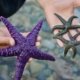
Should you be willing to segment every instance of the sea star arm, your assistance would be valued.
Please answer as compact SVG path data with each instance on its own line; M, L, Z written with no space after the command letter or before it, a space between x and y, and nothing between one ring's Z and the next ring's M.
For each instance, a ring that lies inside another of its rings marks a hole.
M80 28L80 25L72 25L72 26L68 28L70 29L76 29Z
M15 38L14 39L17 43L21 43L22 39L23 39L23 37L16 29L7 19L1 16L0 19L6 26L9 31L11 35L11 37Z
M72 55L73 59L76 55L77 51L75 46L72 47L73 53L73 57Z
M68 19L68 21L66 21L59 15L55 13L55 14L63 24L62 26L64 26L65 30L64 28L64 31L62 27L62 31L55 36L57 36L65 34L67 32L68 32L69 29L75 29L75 27L72 27L71 27L73 19L76 18L77 18L77 16L73 16ZM61 26L56 27L58 28L53 28L53 30L57 29L61 29ZM76 26L77 29L79 27L77 26Z
M31 53L31 57L37 59L42 60L46 60L55 61L55 58L49 54L46 53L48 52L43 52L36 48L37 49L34 49Z
M54 26L54 28L52 30L53 33L55 29L56 30L58 30L61 31L54 36L60 36L64 34L68 31L68 27L67 29L64 25L58 25Z
M66 24L66 19L65 21L62 17L55 13L55 14L64 25Z
M61 36L53 36L54 39L58 39L62 41L64 44L68 44L69 42L69 41L65 39Z
M57 35L58 36L60 36L66 33L67 32L67 28L63 29L65 30L59 32Z
M25 57L22 58L20 55L19 57L17 57L16 70L14 78L16 78L13 80L21 80L22 75L26 64L29 59L28 55L27 58Z
M64 30L66 28L61 25L57 25L53 27L52 32L54 32L56 30Z
M80 44L80 41L77 41L76 39L80 34L80 32L77 30L78 33L73 36L71 34L69 30L68 35L71 41L74 41L74 44L72 45L76 46Z
M4 57L17 56L19 53L19 49L16 47L7 47L9 48L4 48L0 49L0 56Z
M77 41L74 45L76 46L80 44L80 41Z
M80 25L72 25L75 26L76 28L80 28Z
M66 56L68 51L71 47L70 45L66 45L65 49L64 50L64 56Z
M73 37L70 32L71 31L68 31L68 35L70 40L72 41L76 39L75 37L77 36L77 35Z
M27 39L29 44L34 46L37 39L38 34L42 26L44 19L43 19L41 20L40 20L36 26L34 28L29 34L26 38Z
M71 48L73 51L73 59L76 55L77 51L75 46L73 45L67 45L65 48L64 52L64 56L66 56L69 49Z
M69 24L66 26L71 26L72 24L72 22L74 18L79 18L77 16L73 16L69 18L67 22Z

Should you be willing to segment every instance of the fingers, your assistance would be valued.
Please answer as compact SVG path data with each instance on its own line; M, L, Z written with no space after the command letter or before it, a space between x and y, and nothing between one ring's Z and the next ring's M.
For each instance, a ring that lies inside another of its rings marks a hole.
M60 47L63 47L63 44L61 40L57 39L57 42ZM60 32L58 31L60 30L55 30L53 34L55 35Z
M13 38L9 37L2 36L1 38L0 36L0 48L7 47L7 46L11 46L15 45L15 42ZM41 38L42 37L38 36L36 44L37 47L40 46ZM30 32L26 33L20 33L24 36L27 36L29 33Z
M0 48L2 48L14 45L14 40L10 37L0 37Z
M64 45L62 41L57 39L57 42L60 47L63 47Z
M7 29L8 28L1 27L0 30L0 48L8 47L9 46L14 44L14 40L11 38L9 33Z
M11 39L8 37L0 37L0 45L5 45L10 44L9 40Z
M37 47L40 46L40 42L36 42L36 45Z
M57 42L60 47L63 47L64 45L64 43L60 40L57 39ZM64 39L69 40L70 40L68 33L67 33L63 35L62 35ZM78 33L74 30L70 30L71 35L73 36ZM77 40L80 40L80 36L79 37L78 35ZM55 33L59 33L59 31L56 32L55 30Z
M10 37L9 39L9 43L11 47L12 46L16 44L15 43L14 39Z
M64 43L60 40L57 39L57 42L60 47L64 47ZM64 39L69 40L70 40L68 34L64 34L63 37Z
M0 27L0 36L8 36L6 37L10 36L9 31L8 32L7 28L3 27Z
M60 40L57 39L57 42L60 47L63 47L64 45L64 43ZM63 38L67 40L70 40L69 36L66 32L66 34L62 35ZM73 36L78 33L74 30L70 30L71 35ZM56 29L54 33L55 34L59 33L58 29L57 31ZM79 37L78 35L77 40L80 40L80 36Z
M15 45L15 42L13 38L9 37L0 37L0 48L7 47L7 46L11 46ZM40 36L38 39L39 41L36 42L36 45L37 47L40 46Z

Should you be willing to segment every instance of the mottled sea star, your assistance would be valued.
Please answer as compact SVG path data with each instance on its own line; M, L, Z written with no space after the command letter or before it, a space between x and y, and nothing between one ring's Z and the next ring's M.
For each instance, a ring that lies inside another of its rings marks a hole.
M41 50L37 49L37 47L35 45L37 38L37 37L42 26L42 24L44 20L40 20L39 22L34 28L28 35L26 38L21 35L20 32L18 32L16 28L5 18L1 16L0 19L6 26L9 31L11 36L15 41L15 45L7 48L4 48L0 49L0 56L7 57L17 56L16 68L15 77L14 75L14 80L21 80L22 75L24 70L24 68L30 57L31 58L32 57L33 58L41 60L46 60L55 61L55 58L52 56L48 54L46 53L48 52L42 52Z
M68 21L64 20L62 17L55 13L55 14L60 20L63 24L64 25L58 25L54 26L53 30L51 31L54 32L56 30L60 30L59 33L58 32L55 36L53 33L53 38L56 39L58 39L62 41L65 45L63 46L65 46L64 55L66 56L69 49L71 48L72 49L74 54L73 55L73 59L75 57L77 50L76 52L76 47L74 46L78 46L80 43L80 41L77 41L76 39L80 34L80 32L76 29L80 28L80 25L72 25L72 22L74 18L77 18L77 16L73 16L68 19ZM74 29L78 32L76 35L72 36L70 32L70 30L71 30ZM68 33L70 40L67 40L63 38L63 35L66 33Z

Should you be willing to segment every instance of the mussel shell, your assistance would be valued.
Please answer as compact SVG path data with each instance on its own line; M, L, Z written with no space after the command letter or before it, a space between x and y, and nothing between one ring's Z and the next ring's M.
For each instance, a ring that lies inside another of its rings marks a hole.
M20 7L24 4L25 0L0 0L0 16L3 16L7 18L8 17L9 17L18 11Z

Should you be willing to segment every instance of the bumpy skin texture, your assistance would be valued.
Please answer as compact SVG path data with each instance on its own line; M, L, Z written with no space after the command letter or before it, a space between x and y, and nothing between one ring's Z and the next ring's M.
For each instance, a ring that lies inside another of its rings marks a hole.
M62 41L65 45L63 46L65 46L64 55L65 56L66 56L69 49L71 48L72 49L74 54L73 53L73 58L74 58L77 52L76 47L74 46L78 46L80 43L80 41L76 41L76 39L80 34L80 32L76 29L80 28L80 25L72 25L72 22L74 18L77 18L77 16L73 16L68 19L68 21L64 20L62 17L55 13L55 14L63 24L64 25L58 25L54 26L53 30L51 31L53 32L58 29L59 30L60 30L58 34L54 35L53 33L53 38L56 39L58 39ZM72 30L70 29L75 29L78 33L76 35L72 36L69 30ZM65 33L68 33L70 40L67 40L62 37Z
M21 80L22 75L24 70L24 68L30 57L31 58L32 57L33 58L41 60L46 60L55 61L55 58L54 57L50 55L45 52L40 51L42 50L37 49L37 47L35 45L37 38L39 32L42 26L42 24L44 20L40 20L39 22L29 34L25 39L23 36L19 33L21 32L18 32L14 26L5 18L1 16L0 19L6 26L9 31L11 35L14 39L15 41L15 45L11 47L0 49L0 56L6 57L17 56L16 69L14 80Z

